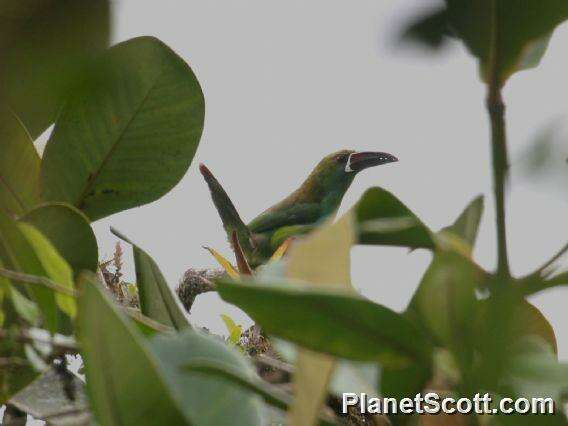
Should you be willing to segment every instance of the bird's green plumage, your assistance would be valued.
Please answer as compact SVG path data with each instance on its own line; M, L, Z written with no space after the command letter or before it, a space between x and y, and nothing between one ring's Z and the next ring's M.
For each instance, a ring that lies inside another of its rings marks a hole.
M204 165L201 171L210 188L213 200L229 236L233 229L238 231L239 240L248 259L252 266L257 266L266 261L277 248L289 237L306 234L322 222L334 215L358 170L348 170L352 154L356 155L354 151L344 150L328 155L322 159L299 188L281 201L263 212L245 226L229 198L221 186ZM368 156L382 154L390 157L380 157L382 162L396 161L396 158L382 153L360 153ZM367 157L367 165L362 165L361 169L382 163L378 162L370 163Z

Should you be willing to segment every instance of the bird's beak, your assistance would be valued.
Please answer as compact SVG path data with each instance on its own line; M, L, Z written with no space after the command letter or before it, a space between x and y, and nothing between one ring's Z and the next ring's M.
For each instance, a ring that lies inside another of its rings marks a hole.
M382 152L356 152L351 154L350 153L345 169L346 172L358 172L368 168L380 165L398 161L398 158L390 154Z

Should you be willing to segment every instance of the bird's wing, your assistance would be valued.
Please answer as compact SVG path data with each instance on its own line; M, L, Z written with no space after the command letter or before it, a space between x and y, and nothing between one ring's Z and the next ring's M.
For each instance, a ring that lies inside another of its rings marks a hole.
M305 225L297 225L285 226L280 228L272 234L270 241L270 246L272 250L275 250L283 244L288 238L293 237L298 237L306 234L310 232L316 228L318 224L307 224Z
M320 216L320 205L315 203L302 203L300 204L292 204L288 206L284 206L277 208L272 208L259 215L249 223L248 228L252 233L261 233L274 230L286 226L307 224L311 224L317 222Z
M248 259L250 257L254 248L252 244L251 233L240 217L237 211L229 197L221 185L211 172L205 165L201 164L200 171L204 178L210 190L213 202L221 218L225 230L230 242L232 232L236 230L241 247Z

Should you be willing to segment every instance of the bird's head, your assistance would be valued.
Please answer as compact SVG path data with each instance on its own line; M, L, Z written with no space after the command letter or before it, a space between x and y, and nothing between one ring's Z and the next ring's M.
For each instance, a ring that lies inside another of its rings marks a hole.
M360 172L368 168L398 161L396 157L390 154L382 152L359 151L349 150L341 150L324 157L312 172L308 179L309 185L319 189L322 194L330 191L344 193L353 181L354 177Z
M390 154L383 152L360 151L348 150L343 150L333 153L323 158L314 171L323 178L333 178L333 180L351 180L358 173L368 168L398 161L396 157Z

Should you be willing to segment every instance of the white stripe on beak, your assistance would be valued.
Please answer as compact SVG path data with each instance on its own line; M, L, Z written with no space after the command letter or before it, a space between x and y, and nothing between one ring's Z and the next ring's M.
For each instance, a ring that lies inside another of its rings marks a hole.
M348 158L345 168L345 172L347 173L355 171L351 168L351 158L354 153L351 153Z

